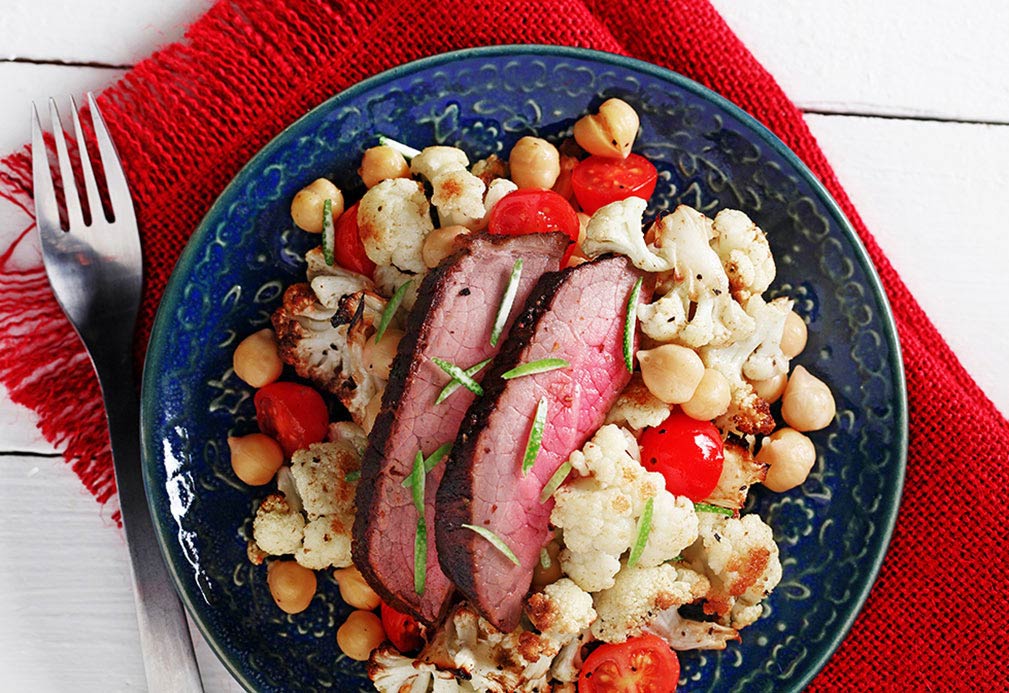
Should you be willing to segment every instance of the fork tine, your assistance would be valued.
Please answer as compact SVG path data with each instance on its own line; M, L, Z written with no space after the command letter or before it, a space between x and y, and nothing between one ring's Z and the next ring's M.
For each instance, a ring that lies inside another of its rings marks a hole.
M33 102L32 107L32 157L33 185L37 224L44 242L52 233L60 231L60 223L57 199L50 171L47 150L37 108Z
M71 95L72 115L73 127L78 146L79 156L84 179L87 200L92 224L98 219L104 218L104 212L90 157L79 117L77 103Z
M104 172L113 214L116 220L135 219L134 208L127 181L114 145L96 101L92 93L88 92L87 96L101 158L102 168Z
M80 228L83 224L83 215L81 207L74 174L68 153L65 136L57 106L55 100L50 97L49 104L52 128L57 150L59 168L62 181L65 201L67 210L68 224L68 229Z

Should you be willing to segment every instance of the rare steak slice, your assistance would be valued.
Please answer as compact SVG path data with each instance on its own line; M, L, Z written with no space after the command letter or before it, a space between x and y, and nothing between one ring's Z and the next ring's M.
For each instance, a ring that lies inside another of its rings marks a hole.
M558 467L600 427L606 414L630 378L622 350L628 302L640 274L624 256L614 256L542 276L483 383L484 395L473 403L465 417L438 492L436 522L437 546L442 569L482 616L507 633L517 626L536 563L546 539L553 498L540 502L541 492ZM536 411L542 399L547 405L541 447L531 469L523 473L523 462ZM511 368L547 358L565 359L571 366L506 380L500 376ZM515 553L517 566L486 538L463 524L490 530Z
M413 503L411 487L403 487L418 451L428 456L445 443L455 441L459 425L475 395L462 386L440 404L434 403L451 378L431 360L436 357L465 369L495 355L504 338L493 348L489 340L496 314L516 260L522 258L523 268L509 322L515 319L542 273L557 268L569 240L559 233L518 236L473 235L466 248L425 277L397 353L377 419L369 437L356 496L353 560L367 581L388 604L429 624L438 621L448 604L452 586L440 569L435 542L435 496L445 465L441 462L426 476L425 523L427 530L426 578L422 593L415 591L415 541L418 529L418 514Z

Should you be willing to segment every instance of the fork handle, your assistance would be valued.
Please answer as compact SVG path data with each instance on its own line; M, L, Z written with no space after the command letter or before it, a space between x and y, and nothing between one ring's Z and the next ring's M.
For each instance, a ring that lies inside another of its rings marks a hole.
M119 501L129 552L141 646L148 688L153 693L203 692L203 688L184 611L162 556L146 497L141 468L139 417L139 405L135 387L131 357L127 354L110 362L95 362L107 414Z

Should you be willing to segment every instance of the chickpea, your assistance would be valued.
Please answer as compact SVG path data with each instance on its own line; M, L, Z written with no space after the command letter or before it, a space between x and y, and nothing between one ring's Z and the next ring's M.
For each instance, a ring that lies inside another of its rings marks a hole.
M395 328L387 328L380 341L376 343L374 337L367 338L363 348L362 357L366 370L384 380L388 380L392 364L397 352L399 343L403 336L403 331Z
M406 178L410 176L409 166L402 154L391 147L383 145L369 148L364 153L361 166L358 171L366 187L370 188L383 180L394 178Z
M639 118L632 106L617 98L611 98L600 106L598 114L584 116L575 123L574 136L577 143L590 154L613 158L625 159L629 155L639 127Z
M381 410L382 398L382 393L379 393L372 397L367 405L363 414L362 428L366 434L369 434L374 426L375 421Z
M317 587L317 579L314 571L304 567L292 560L280 560L269 563L267 573L267 580L271 595L279 608L290 614L300 613L308 607L314 597Z
M332 201L332 214L335 221L344 211L344 200L342 192L332 183L327 179L319 178L298 192L294 197L291 204L291 215L295 224L302 229L311 233L321 233L323 222L323 212L324 202L327 198Z
M722 415L727 411L731 398L729 382L721 372L713 369L706 369L695 391L688 401L682 403L681 407L684 413L697 420L708 421Z
M283 368L283 363L279 354L274 332L267 328L252 334L243 339L236 348L233 355L233 365L235 373L238 377L252 387L259 388L277 380L281 375Z
M525 188L552 189L560 174L560 158L557 148L549 142L537 137L527 136L522 138L514 145L509 158L509 166L512 180L520 189Z
M254 433L249 435L238 437L231 437L227 439L231 455L231 465L237 477L246 484L253 486L259 486L269 483L274 477L284 461L284 454L280 445L267 435L260 433Z
M365 581L363 577L355 566L334 570L334 576L339 586L341 597L345 603L357 609L372 610L380 605L381 599Z
M771 378L760 381L751 382L757 395L769 403L774 403L781 397L787 384L788 379L786 373L781 373Z
M359 661L367 661L371 653L385 640L385 633L380 618L371 611L358 610L351 612L344 624L337 630L337 642L343 653L352 659Z
M791 427L802 432L819 430L825 427L833 420L836 410L834 398L827 385L811 374L803 366L797 366L790 377L782 397L782 416Z
M793 358L802 352L805 347L807 340L807 328L805 322L799 315L794 312L790 312L786 319L784 329L780 343L780 347L784 355L789 358Z
M650 350L639 350L636 354L641 367L642 378L649 391L657 398L668 404L680 404L690 400L704 375L705 368L699 356L691 349L679 345L665 344Z
M792 428L783 428L776 431L769 437L765 438L756 457L757 462L770 465L763 485L775 492L787 491L804 483L816 460L816 451L811 439Z
M459 243L463 236L471 233L470 229L461 225L453 225L432 230L426 237L422 247L422 257L426 266L431 269L437 267L441 262L459 249Z
M536 590L542 590L542 588L559 580L563 575L559 559L560 547L558 541L550 541L545 548L550 562L549 567L544 568L541 560L538 560L535 566L532 583Z

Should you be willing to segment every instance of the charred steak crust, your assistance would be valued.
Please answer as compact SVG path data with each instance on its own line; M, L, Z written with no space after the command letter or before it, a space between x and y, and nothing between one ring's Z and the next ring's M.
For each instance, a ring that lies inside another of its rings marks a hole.
M506 603L514 603L515 595L508 588L523 589L522 599L529 585L492 585L493 594L488 594L487 585L478 585L480 568L476 558L479 548L487 541L461 525L478 522L474 506L475 476L473 464L475 459L491 452L488 442L481 435L488 427L492 416L500 410L502 397L512 381L501 379L502 374L520 364L523 354L535 336L542 320L552 309L559 290L569 279L573 273L586 271L588 264L542 275L527 301L525 308L513 325L505 344L482 381L484 395L472 403L461 426L437 494L438 521L435 529L442 570L482 615L500 629L507 631L516 626L522 610L500 607ZM596 263L616 263L618 269L633 280L638 272L622 257L599 258ZM615 380L624 378L625 383L615 382L612 394L614 399L630 376L622 364ZM517 426L508 433L524 441L528 429ZM620 330L622 334L624 306L620 305ZM488 599L501 599L497 603L489 604ZM527 574L531 580L532 571L530 567Z
M450 603L450 592L446 591L438 608L431 612L421 614L416 605L405 600L400 592L390 587L390 581L382 569L395 570L392 566L376 565L372 555L373 543L382 541L382 533L375 530L380 525L384 499L380 488L383 477L390 475L384 460L396 434L396 422L401 403L421 369L422 363L416 356L428 347L432 339L431 315L441 307L451 292L449 279L464 259L472 255L477 244L497 248L508 246L521 237L474 234L464 248L428 273L421 284L415 304L409 315L390 373L380 412L369 435L355 498L357 510L353 528L352 556L355 565L367 582L385 602L397 610L411 614L429 625L442 619ZM542 234L536 243L543 246L540 251L547 262L557 262L568 245L568 239L563 233ZM415 518L399 517L394 522L414 526ZM435 533L429 525L429 553ZM457 296L469 296L469 287L457 292ZM413 576L412 564L408 582L412 590ZM493 313L497 307L488 305L487 310ZM429 474L429 498L431 483Z

